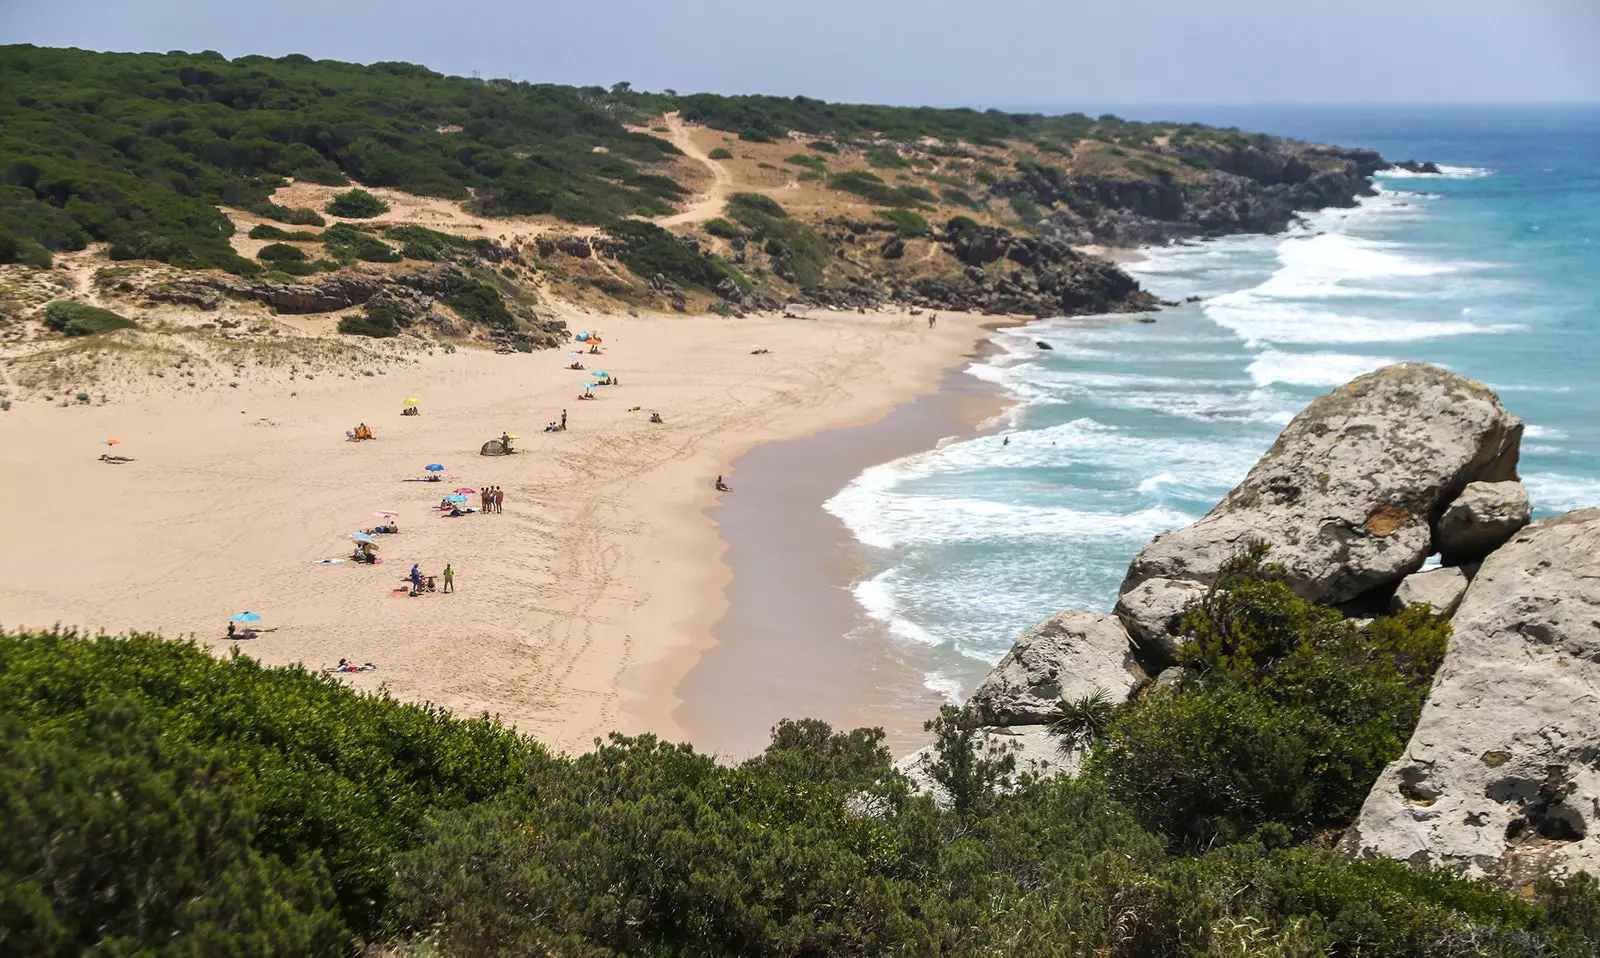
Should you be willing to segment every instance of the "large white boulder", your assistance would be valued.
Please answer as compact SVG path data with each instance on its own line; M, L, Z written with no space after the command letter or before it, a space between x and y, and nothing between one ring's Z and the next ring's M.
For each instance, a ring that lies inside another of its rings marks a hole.
M971 694L968 704L982 724L990 726L1028 725L1048 722L1061 699L1077 699L1103 689L1113 702L1123 702L1147 679L1133 658L1127 632L1114 616L1074 610L1062 612L1029 628Z
M1381 368L1319 397L1295 417L1243 481L1200 521L1157 537L1136 555L1121 587L1117 613L1147 647L1162 647L1150 623L1168 622L1173 583L1210 584L1223 564L1257 539L1272 544L1269 560L1286 566L1288 582L1302 597L1335 604L1393 584L1420 568L1431 551L1432 521L1470 482L1515 480L1522 422L1505 411L1495 394L1482 384L1428 364L1404 363ZM1169 581L1156 590L1140 587L1157 579Z
M1349 855L1390 857L1519 884L1536 875L1564 876L1583 869L1600 874L1600 598L1600 509L1586 509L1531 524L1489 556L1476 573L1452 621L1454 634L1416 728L1401 758L1384 770L1340 845Z
M1531 504L1526 491L1519 481L1471 482L1448 506L1434 525L1434 546L1445 562L1453 564L1480 560L1508 540L1531 520Z

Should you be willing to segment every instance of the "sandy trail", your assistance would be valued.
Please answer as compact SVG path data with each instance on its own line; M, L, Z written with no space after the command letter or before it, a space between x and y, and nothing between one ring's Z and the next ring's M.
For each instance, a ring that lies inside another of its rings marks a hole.
M573 319L605 332L605 355L583 360L621 378L594 402L575 401L585 373L565 369L567 350L505 356L463 350L388 367L382 375L289 382L246 369L239 387L153 393L99 407L21 403L0 418L0 497L29 504L0 527L0 550L14 558L0 584L0 624L193 634L221 651L229 615L251 609L279 631L236 645L266 663L326 667L344 657L381 666L345 681L470 713L492 711L558 748L580 748L611 729L676 736L673 691L710 641L710 628L725 610L723 546L704 510L716 499L710 481L752 445L875 420L899 402L931 390L980 338L982 318L949 315L931 332L919 317L823 312L817 321L650 316ZM382 539L382 565L314 564L349 552L348 532L373 526L380 509L399 510L401 534ZM442 518L428 508L454 487L503 486L505 514ZM458 595L390 595L414 561L432 575L453 564ZM521 435L518 456L483 459L477 447L505 429ZM135 463L113 467L96 461L108 434ZM443 483L401 482L431 461L449 467ZM376 442L345 443L344 432L360 420L374 427ZM421 397L422 417L400 417L402 398ZM541 433L564 409L571 418L567 433Z
M713 180L708 192L696 195L682 212L653 220L658 226L669 227L699 223L720 215L725 205L727 197L734 187L733 174L722 164L713 160L694 141L689 130L676 111L665 115L665 124L669 130L668 139L687 156L705 166L712 174Z

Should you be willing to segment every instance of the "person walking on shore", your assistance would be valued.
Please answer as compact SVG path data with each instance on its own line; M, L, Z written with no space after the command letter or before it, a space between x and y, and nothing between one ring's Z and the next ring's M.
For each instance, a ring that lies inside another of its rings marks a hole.
M453 569L451 565L447 563L442 574L443 584L442 593L451 593L454 591L453 584Z
M567 410L563 409L561 414L560 425L560 430L564 432L567 428L568 413Z

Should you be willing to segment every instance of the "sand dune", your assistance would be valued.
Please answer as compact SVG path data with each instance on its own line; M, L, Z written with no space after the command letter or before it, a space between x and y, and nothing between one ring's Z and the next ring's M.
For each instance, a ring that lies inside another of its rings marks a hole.
M823 312L817 321L718 317L582 318L606 332L605 356L583 358L622 378L596 402L575 401L585 374L564 369L566 351L504 356L465 350L387 369L385 375L285 384L243 377L239 388L183 395L157 393L101 406L20 405L0 416L0 495L13 506L0 534L0 549L14 558L0 584L0 625L158 630L171 637L190 634L218 648L229 614L250 608L279 630L237 646L264 662L329 666L343 656L381 666L346 681L467 712L492 711L559 748L580 748L612 728L674 735L672 690L709 642L710 626L723 612L721 545L703 511L713 500L712 478L753 444L877 419L900 401L935 388L941 371L958 362L980 336L980 318L946 314L935 332L913 316ZM370 526L379 509L399 510L402 533L383 542L379 567L313 564L348 552L347 532ZM487 484L506 489L505 513L449 519L428 511L449 488ZM454 596L390 597L413 561L432 574L453 563L459 591ZM480 458L477 447L503 430L520 434L521 455ZM401 482L431 461L447 465L449 481L437 485ZM136 462L117 467L96 461L108 435ZM342 435L359 420L374 427L377 441L349 444ZM398 415L407 395L423 399L422 417ZM540 433L565 407L570 431ZM650 409L661 410L665 424L648 423ZM757 342L772 354L749 355Z

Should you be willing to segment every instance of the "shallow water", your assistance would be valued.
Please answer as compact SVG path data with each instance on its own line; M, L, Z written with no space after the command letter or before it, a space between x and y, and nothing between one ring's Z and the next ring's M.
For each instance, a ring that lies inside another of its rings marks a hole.
M1240 479L1295 413L1326 389L1386 363L1409 359L1438 363L1490 384L1527 424L1521 472L1540 515L1600 503L1600 329L1600 109L1428 113L1331 111L1205 119L1343 144L1378 147L1389 159L1426 158L1445 165L1441 176L1384 175L1379 194L1352 210L1324 211L1284 235L1237 237L1158 250L1128 268L1165 299L1201 296L1202 302L1162 311L1146 324L1125 317L1046 321L995 335L1000 354L967 372L998 385L1018 401L994 433L871 467L825 504L854 533L869 570L853 587L862 608L896 641L918 649L927 687L959 699L1026 627L1062 608L1109 610L1128 560L1153 534L1197 519Z

